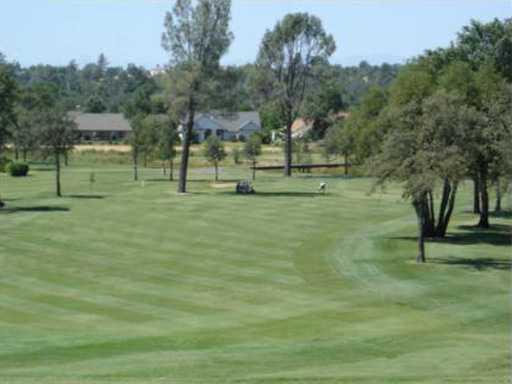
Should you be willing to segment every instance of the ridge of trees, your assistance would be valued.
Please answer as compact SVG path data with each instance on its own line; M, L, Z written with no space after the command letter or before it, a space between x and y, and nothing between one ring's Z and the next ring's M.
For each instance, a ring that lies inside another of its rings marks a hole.
M125 104L129 101L136 90L142 87L153 88L152 109L154 113L165 113L167 109L164 94L166 84L165 73L152 75L148 69L131 64L125 67L112 66L106 61L104 69L100 69L100 60L80 66L73 59L67 66L35 65L24 67L17 63L10 63L2 54L4 65L9 67L21 88L30 87L40 84L52 84L57 88L63 104L68 110L80 109L85 112L100 112L121 113ZM329 66L330 73L322 82L330 85L326 91L317 83L312 85L321 93L306 97L304 109L300 112L301 117L315 119L327 109L347 110L360 104L364 95L374 87L388 87L394 79L403 65L384 63L380 65L371 65L363 60L359 65L345 66L334 64ZM256 69L254 64L234 65L226 67L231 72L230 85L231 91L237 95L236 111L257 110L261 113L263 126L269 129L277 127L276 117L278 113L268 111L273 103L268 105L255 92L252 78ZM319 100L321 104L332 103L326 107L311 110Z
M489 188L496 188L496 208L501 210L501 194L511 180L511 84L510 61L512 26L510 19L502 21L496 19L488 23L473 21L458 34L456 41L448 47L428 51L405 64L389 88L372 88L361 100L360 104L351 110L351 117L347 121L333 125L328 131L324 141L324 149L331 154L344 154L366 164L368 172L376 177L376 187L384 185L390 180L403 182L403 196L411 201L418 220L418 262L426 261L424 242L425 237L445 237L454 206L458 185L464 178L474 179L475 189L474 204L475 212L480 214L476 227L489 228Z

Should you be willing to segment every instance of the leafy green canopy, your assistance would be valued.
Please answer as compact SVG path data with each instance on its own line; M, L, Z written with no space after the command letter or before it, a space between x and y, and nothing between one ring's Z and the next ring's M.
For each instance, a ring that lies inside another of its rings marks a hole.
M64 109L60 108L53 108L49 109L40 109L39 114L38 123L41 128L41 141L43 152L48 156L57 156L64 155L73 148L74 143L76 139L76 124Z
M166 14L164 22L165 30L162 36L162 46L170 55L171 69L168 73L169 77L166 87L169 101L174 110L183 118L189 113L190 100L193 99L193 103L196 108L202 109L209 106L215 96L220 97L226 94L227 86L223 92L215 92L221 90L220 83L224 80L232 80L232 73L227 73L220 68L220 59L227 51L233 39L233 35L229 28L231 2L227 0L217 1L201 0L194 6L191 0L177 0L172 11Z
M299 112L306 92L307 82L311 75L313 66L317 63L326 62L336 48L333 37L325 32L319 18L305 13L295 13L287 15L275 25L274 30L267 30L262 40L257 59L257 63L260 73L264 71L265 75L259 77L269 85L259 87L264 89L273 88L270 98L282 104L284 119L282 123L286 127L284 159L284 171L286 177L291 175L292 150L291 127Z
M254 135L249 138L249 139L244 145L244 157L252 163L254 164L257 162L257 158L261 155L262 151L262 145L261 140L258 136Z
M177 0L172 12L167 12L164 23L166 31L162 35L162 45L171 55L171 63L182 68L194 70L206 71L216 69L222 56L226 53L234 35L228 29L229 23L231 2L226 0L214 1L200 0L194 8L191 0Z
M18 94L18 85L14 76L10 70L4 65L0 65L0 155L6 144L11 138L13 129L17 123L16 106Z
M224 146L223 142L218 137L214 136L209 136L205 143L204 155L207 160L212 163L216 164L221 161L224 160L227 155Z
M314 64L328 59L336 48L333 37L325 32L319 18L305 13L286 14L283 20L277 23L272 31L267 30L262 40L257 59L257 65L264 71L270 71L273 76L269 79L275 87L276 97L283 99L287 113L297 113L303 99L307 80L311 73Z
M204 155L207 161L213 164L215 169L215 180L218 181L218 164L227 157L227 154L224 147L224 143L220 139L219 137L215 136L209 136L205 143Z
M484 23L472 20L470 25L463 27L462 31L458 34L457 43L457 47L461 59L471 64L472 69L476 70L481 67L487 62L491 63L499 74L506 78L508 82L512 82L512 21L510 18L502 21L497 18L488 23Z
M506 176L511 167L510 130L510 86L501 72L503 68L495 49L505 37L499 36L503 29L498 27L500 23L495 21L485 26L474 22L459 35L458 44L445 49L430 51L416 59L404 68L390 88L389 101L371 121L377 126L383 143L372 147L368 154L370 170L377 178L377 186L389 180L403 181L405 197L410 199L416 211L419 228L419 261L425 261L423 240L425 236L444 236L450 219L459 182L465 177L470 176L478 180L478 197L483 203L478 227L488 228L488 182L499 184L499 178ZM442 191L438 214L433 210L436 191ZM469 55L468 46L475 52ZM360 107L357 112L364 115Z
M173 67L168 71L167 94L169 103L179 120L187 121L184 125L178 188L179 193L186 193L186 185L189 154L193 131L194 117L197 110L208 109L214 104L221 105L227 105L233 99L234 93L229 91L232 87L225 87L228 83L236 78L232 71L223 71L220 67L220 59L227 51L233 39L233 35L229 29L231 1L227 0L199 0L194 6L191 0L177 0L172 11L167 13L164 22L165 30L162 36L162 45L165 50L170 53L170 62Z

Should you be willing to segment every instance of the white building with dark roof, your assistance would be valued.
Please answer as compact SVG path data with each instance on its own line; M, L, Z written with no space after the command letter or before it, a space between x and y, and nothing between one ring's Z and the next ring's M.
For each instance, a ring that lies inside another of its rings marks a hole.
M216 136L224 140L231 140L235 139L239 141L245 141L257 132L262 131L260 120L259 112L253 111L249 112L239 112L227 114L223 114L219 112L205 113L199 113L195 115L193 132L198 142L202 142L212 135ZM183 138L183 134L185 126L183 122L179 128L180 137Z

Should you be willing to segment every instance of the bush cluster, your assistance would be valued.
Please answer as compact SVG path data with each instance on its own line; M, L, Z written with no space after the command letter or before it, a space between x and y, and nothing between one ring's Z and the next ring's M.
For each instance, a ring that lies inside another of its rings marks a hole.
M27 175L29 171L29 164L26 162L11 162L9 166L9 171L10 175L14 177L27 176Z

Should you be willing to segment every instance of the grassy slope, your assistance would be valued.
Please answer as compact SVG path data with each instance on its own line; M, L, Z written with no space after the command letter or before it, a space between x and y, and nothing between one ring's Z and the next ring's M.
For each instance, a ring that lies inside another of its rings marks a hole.
M1 373L2 383L99 383L115 381L125 383L277 383L417 383L507 383L510 375L510 248L504 226L485 234L460 226L476 222L473 216L464 212L469 206L469 186L462 189L448 240L426 245L431 262L423 267L410 262L415 254L415 225L412 209L399 198L399 189L390 189L387 194L367 195L369 180L329 178L329 193L325 197L313 193L319 179L304 176L283 182L278 175L265 175L254 185L260 193L253 196L235 196L229 188L212 188L208 175L196 175L197 180L190 183L191 197L175 196L175 186L163 181L131 182L130 167L94 165L97 180L92 190L89 185L89 167L73 166L64 173L64 199L53 198L53 172L38 170L29 179L4 179L2 188L10 209L1 215ZM148 180L160 178L158 170L145 170L141 176ZM225 179L245 177L231 168ZM504 219L492 219L502 225L511 223Z

